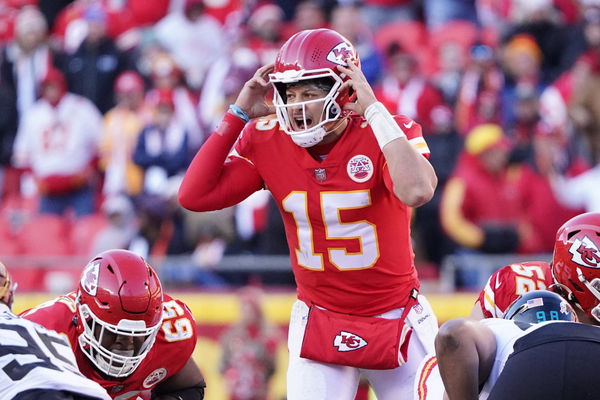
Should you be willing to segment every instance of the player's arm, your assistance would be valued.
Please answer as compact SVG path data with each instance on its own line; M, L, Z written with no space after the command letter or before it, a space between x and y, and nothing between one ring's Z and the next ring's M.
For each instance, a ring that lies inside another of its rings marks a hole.
M468 319L461 318L449 321L442 325L435 339L435 346L440 374L449 400L478 400L480 385L486 381L492 368L496 351L496 341L493 332L487 327L479 322Z
M182 369L158 386L152 392L151 400L202 400L204 397L204 392L206 385L203 375L194 360L190 358Z
M264 116L273 112L272 107L265 103L264 97L269 85L267 76L272 69L272 65L267 65L258 69L254 76L245 84L237 99L235 105L244 113L241 117L231 112L227 112L217 129L210 136L195 156L187 170L178 193L178 200L183 207L193 211L205 211L223 208L236 204L257 190L262 189L262 180L251 164L241 159L235 159L229 162L225 162L226 158L240 134L248 119Z
M481 304L480 304L479 300L477 300L474 305L470 314L469 318L475 320L480 320L486 318L482 310Z
M373 131L386 160L393 185L394 194L405 204L412 207L417 207L429 201L433 196L437 183L437 177L433 168L429 161L418 152L408 140L405 133L385 107L378 102L371 88L359 67L350 62L347 68L338 65L339 70L351 78L343 84L341 90L350 85L356 94L358 100L354 103L348 103L345 108L365 116ZM407 129L411 128L415 123L411 121Z

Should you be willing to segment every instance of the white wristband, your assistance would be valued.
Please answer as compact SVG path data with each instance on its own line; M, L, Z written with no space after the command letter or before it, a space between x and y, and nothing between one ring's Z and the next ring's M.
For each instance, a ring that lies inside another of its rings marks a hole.
M372 104L365 110L364 115L367 121L370 125L381 149L391 141L402 137L406 138L405 134L395 121L393 117L381 102L376 102Z

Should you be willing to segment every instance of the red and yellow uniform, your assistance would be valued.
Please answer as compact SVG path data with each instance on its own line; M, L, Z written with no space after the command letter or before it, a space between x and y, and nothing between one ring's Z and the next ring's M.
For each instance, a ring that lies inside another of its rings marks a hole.
M483 313L486 318L502 318L508 306L521 295L529 291L546 289L553 284L552 274L548 263L537 261L529 262L517 263L506 266L496 271L488 280L485 286L480 293L478 299L479 304Z
M164 294L163 313L163 320L152 348L142 362L132 374L124 378L117 378L111 379L96 369L79 347L78 338L81 333L76 325L76 318L79 318L76 308L76 293L72 292L21 313L22 317L40 324L49 329L53 329L67 337L75 354L78 367L82 374L98 383L105 388L112 398L120 400L134 399L138 396L145 395L153 388L181 370L191 356L197 340L196 324L189 308L181 301Z
M276 120L261 120L247 125L230 158L241 158L247 162L247 167L255 170L274 197L282 215L300 299L335 311L352 314L375 315L403 306L407 300L411 289L419 286L410 243L410 209L395 197L384 156L369 126L363 117L352 117L347 129L324 160L318 161L305 149L298 146L280 131ZM427 156L429 152L418 125L408 118L399 116L395 121L403 127L409 140L418 151Z

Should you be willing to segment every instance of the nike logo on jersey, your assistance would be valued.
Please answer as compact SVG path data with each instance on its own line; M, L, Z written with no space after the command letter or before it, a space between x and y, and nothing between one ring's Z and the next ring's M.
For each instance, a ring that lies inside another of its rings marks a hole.
M497 274L496 278L495 289L497 289L501 286L502 282L502 281L499 280L499 276Z
M405 123L403 124L406 129L410 129L413 125L414 123L415 122L411 120L409 123Z
M335 337L334 342L334 346L338 348L338 351L343 352L351 351L359 349L369 344L361 337L355 334L348 332L344 331L340 331L340 333Z

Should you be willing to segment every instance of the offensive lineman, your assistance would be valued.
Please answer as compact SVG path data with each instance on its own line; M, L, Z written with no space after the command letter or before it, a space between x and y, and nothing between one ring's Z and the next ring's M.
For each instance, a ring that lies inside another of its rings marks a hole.
M435 173L427 158L429 151L418 124L405 116L393 117L375 97L361 70L357 53L351 43L337 32L327 29L299 31L282 46L273 65L262 66L246 84L217 129L202 146L187 171L179 191L181 206L194 211L215 210L236 204L254 192L265 188L271 191L283 219L299 296L292 309L288 339L290 358L287 375L287 392L289 400L353 400L361 375L369 380L379 400L401 399L411 392L417 364L426 353L433 350L433 338L437 330L437 321L426 299L418 293L419 283L413 259L409 228L411 207L418 207L431 199L437 183ZM272 87L275 107L268 105L264 97ZM269 116L275 111L278 118L252 119Z
M43 398L45 400L91 400L95 399L110 400L107 392L97 383L83 376L78 370L74 355L67 340L61 335L40 325L19 317L11 312L15 286L4 264L0 264L0 399L30 400Z
M87 377L97 382L105 388L111 397L117 400L139 399L170 400L201 400L204 396L204 378L191 356L197 342L196 324L188 307L182 302L164 293L157 275L143 258L127 250L109 250L99 254L90 261L83 271L77 290L22 313L23 317L39 323L67 336L74 351L79 369Z

